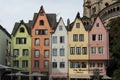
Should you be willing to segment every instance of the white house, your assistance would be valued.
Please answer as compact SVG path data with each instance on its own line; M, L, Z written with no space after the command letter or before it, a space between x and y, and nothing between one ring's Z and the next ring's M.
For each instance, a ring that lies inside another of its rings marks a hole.
M60 18L55 28L54 29L54 33L51 34L51 39L52 37L51 42L51 74L50 78L51 80L55 80L59 78L59 79L63 79L65 80L67 79L68 67L68 55L67 51L68 53L68 47L67 49L68 43L67 29L64 23L62 18Z

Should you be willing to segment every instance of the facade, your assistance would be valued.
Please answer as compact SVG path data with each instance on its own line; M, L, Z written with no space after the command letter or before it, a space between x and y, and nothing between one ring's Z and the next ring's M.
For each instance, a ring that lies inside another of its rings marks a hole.
M89 51L90 49L89 53L90 51L89 56L90 54L89 59L89 74L91 74L92 76L95 74L93 73L95 69L98 69L100 74L100 76L102 76L106 75L107 62L109 59L109 44L108 33L103 24L100 18L98 17L97 17L94 23L89 32Z
M109 20L117 17L120 17L120 1L118 2L117 2L113 4L109 5L109 7L105 7L104 9L100 11L99 15L101 19L105 26L109 23Z
M11 67L15 67L20 69L23 73L28 74L30 73L31 69L31 36L30 27L25 24L23 20L19 23L16 23L12 32L11 38L12 38L11 50L11 54L12 62Z
M104 8L109 7L109 5L113 4L114 3L120 1L118 0L84 0L83 9L84 7L83 16L89 17L87 18L91 18L90 19L93 23L95 19L99 13L99 12L103 10Z
M49 76L50 59L50 42L51 34L53 31L53 29L52 28L56 25L54 25L56 22L56 15L54 14L46 14L43 8L43 6L41 6L40 11L34 15L33 21L32 32L31 37L32 35L32 46L31 65L32 69L31 67L31 73L42 73L47 75L47 77L37 77L38 78L45 79L43 80L48 80ZM35 78L37 78L35 77L33 77Z
M89 54L88 49L89 51L88 46L88 32L86 28L84 26L80 17L79 13L78 13L74 21L71 25L72 26L67 27L69 28L68 35L68 68L69 80L78 80L78 79L80 80L85 79L89 79L90 77L88 74L89 70L88 72L88 66Z
M11 38L10 34L5 30L7 29L4 29L0 24L0 64L8 66L10 66L10 61L9 63L10 59L9 61L10 57L9 59L10 51L11 42Z
M7 32L5 28L3 28L0 24L0 80L4 79L5 77L5 73L8 72L6 68L8 65L9 67L11 63L10 62L10 54L11 40L11 35Z
M51 71L51 77L50 75L51 80L55 80L59 79L62 80L64 80L62 79L67 80L68 76L67 73L68 75L68 47L67 49L68 45L68 38L67 29L64 23L62 18L60 18L60 19L55 29L54 28L54 33L52 33L51 38L51 69L50 67Z

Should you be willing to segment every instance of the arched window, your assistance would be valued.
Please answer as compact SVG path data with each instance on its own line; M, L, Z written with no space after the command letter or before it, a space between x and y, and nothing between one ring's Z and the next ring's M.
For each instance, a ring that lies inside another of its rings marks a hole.
M44 21L42 20L41 19L39 24L41 25L44 25Z
M120 9L119 5L117 8L117 11L119 11Z
M21 34L22 33L24 32L24 28L22 26L20 29Z
M115 10L117 9L113 8L113 12L117 11Z

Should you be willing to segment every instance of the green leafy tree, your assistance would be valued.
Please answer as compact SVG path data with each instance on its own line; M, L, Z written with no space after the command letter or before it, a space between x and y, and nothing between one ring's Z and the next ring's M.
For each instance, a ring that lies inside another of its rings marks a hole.
M110 56L112 60L112 63L110 65L111 69L110 67L111 70L108 70L108 73L114 73L110 75L113 75L114 78L115 76L115 80L120 80L120 78L118 79L116 79L117 76L118 78L117 73L120 77L120 74L118 74L120 70L120 17L116 17L118 18L111 19L107 26L105 27L110 27L109 35L111 36L109 36L110 42L110 50L111 56ZM113 65L114 64L116 65Z
M120 80L120 69L118 69L114 71L113 76L114 76L113 79L116 80Z

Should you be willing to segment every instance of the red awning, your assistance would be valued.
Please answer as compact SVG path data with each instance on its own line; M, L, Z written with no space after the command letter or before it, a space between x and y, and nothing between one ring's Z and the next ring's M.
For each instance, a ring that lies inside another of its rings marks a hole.
M51 76L53 78L67 78L67 73L52 73Z

